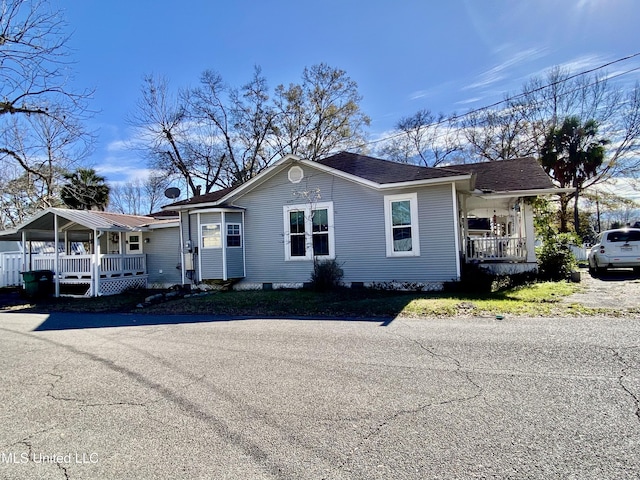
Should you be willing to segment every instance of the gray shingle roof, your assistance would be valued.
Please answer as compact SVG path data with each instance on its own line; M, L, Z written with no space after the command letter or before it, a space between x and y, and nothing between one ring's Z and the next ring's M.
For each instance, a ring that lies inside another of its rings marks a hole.
M476 175L476 188L483 191L490 192L545 189L554 187L550 178L544 171L537 160L532 157L528 157L509 160L475 163L433 168L404 164L346 152L342 152L317 162L329 167L382 184L403 182L419 180L443 178L472 173Z
M436 168L430 168L384 160L368 156L345 152L342 152L318 161L322 165L381 184L397 183L421 180L444 178L453 176L464 175L466 172L455 170Z
M204 194L195 196L186 200L179 201L166 206L164 208L204 203L209 203L214 202L218 200L226 195L238 187L229 187L218 190Z
M516 159L458 165L450 168L476 174L476 188L484 192L496 192L547 189L555 187L550 178L535 158L531 157L525 157Z

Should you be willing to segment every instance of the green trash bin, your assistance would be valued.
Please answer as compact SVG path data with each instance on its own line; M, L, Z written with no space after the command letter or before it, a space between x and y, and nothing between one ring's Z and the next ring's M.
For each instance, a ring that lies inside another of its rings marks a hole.
M36 270L32 271L21 272L24 280L24 290L26 295L31 298L44 298L51 295L53 291L53 272L49 270Z

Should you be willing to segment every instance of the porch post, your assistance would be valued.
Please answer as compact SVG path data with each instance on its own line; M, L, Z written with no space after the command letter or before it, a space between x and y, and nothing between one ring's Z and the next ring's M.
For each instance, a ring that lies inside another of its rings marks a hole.
M93 255L92 282L92 296L99 296L100 269L99 238L98 234L98 230L93 229L94 237L94 242L93 247L94 251Z
M26 271L30 269L27 268L27 248L26 231L23 230L21 233L22 239L22 266L22 271Z
M461 271L460 254L461 250L460 241L460 227L459 208L457 195L455 185L455 183L451 183L452 195L453 212L454 224L455 255L456 275L458 281L461 277Z
M469 249L468 217L467 202L467 195L461 195L462 207L462 222L461 235L462 255L466 262Z
M522 202L521 212L523 216L524 230L526 237L526 248L527 250L526 261L534 263L536 262L535 247L535 233L533 217L533 213L531 205L526 202Z
M59 268L59 228L58 215L54 212L54 277L55 293L54 295L57 299L60 295Z

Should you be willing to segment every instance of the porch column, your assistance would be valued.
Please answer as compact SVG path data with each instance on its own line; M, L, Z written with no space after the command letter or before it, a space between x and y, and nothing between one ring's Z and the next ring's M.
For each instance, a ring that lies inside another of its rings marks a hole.
M533 213L532 206L526 202L522 202L521 210L522 212L524 226L524 230L526 237L526 244L527 254L526 261L534 263L536 262L535 247L535 234Z
M468 229L468 222L467 199L467 195L462 195L461 198L462 220L461 231L461 235L462 255L466 262L469 249L468 240L469 236Z
M59 228L58 215L54 213L54 279L55 291L54 295L57 299L60 295L59 268Z
M460 221L459 216L460 211L458 203L458 199L454 182L451 185L454 223L455 253L456 278L458 281L461 277L461 266L460 259L461 245L460 241L461 237Z
M21 233L22 239L22 271L26 271L30 269L27 266L27 248L26 231L23 230Z
M93 250L92 280L92 296L98 296L99 292L100 276L100 258L99 249L100 251L99 242L99 234L98 230L93 230L94 235Z

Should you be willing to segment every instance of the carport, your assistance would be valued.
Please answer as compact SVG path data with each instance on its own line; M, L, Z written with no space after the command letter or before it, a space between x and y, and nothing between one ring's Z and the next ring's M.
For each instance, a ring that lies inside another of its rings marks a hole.
M53 278L56 298L61 295L61 285L75 285L82 296L95 296L119 293L125 289L137 287L145 288L147 283L146 260L143 251L143 232L148 231L147 226L156 219L150 217L118 214L107 212L74 210L52 207L36 215L21 225L13 229L0 232L0 240L21 242L22 250L21 271L48 270L54 272ZM51 246L34 253L32 246L35 241Z

